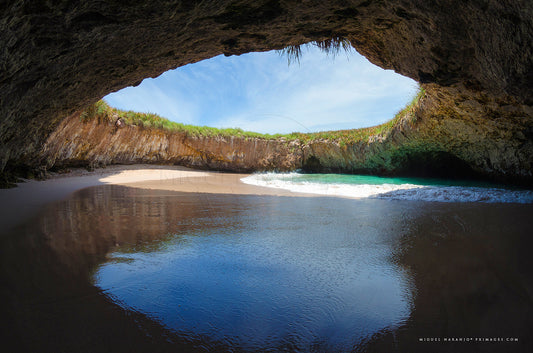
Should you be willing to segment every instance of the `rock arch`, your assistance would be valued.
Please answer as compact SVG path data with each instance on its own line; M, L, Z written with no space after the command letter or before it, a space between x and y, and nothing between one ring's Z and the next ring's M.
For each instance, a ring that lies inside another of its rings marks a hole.
M59 2L25 0L19 1L7 0L0 5L0 171L35 166L36 155L46 139L62 120L111 92L179 66L222 54L230 55L284 48L288 46L336 38L346 38L373 63L410 77L424 84L429 95L418 111L418 120L428 120L423 134L435 134L451 152L483 173L512 181L528 182L532 181L533 131L533 3L528 0L343 0L325 1L261 0L133 1L113 0L104 2L67 0Z

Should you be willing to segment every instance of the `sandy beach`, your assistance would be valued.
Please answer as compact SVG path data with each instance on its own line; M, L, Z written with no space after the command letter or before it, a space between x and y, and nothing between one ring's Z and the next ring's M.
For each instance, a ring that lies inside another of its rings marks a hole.
M11 189L0 189L0 211L2 215L0 219L0 229L6 231L37 214L42 207L51 202L63 199L73 192L87 187L110 184L147 189L200 193L287 196L316 196L277 189L248 185L239 180L249 174L224 173L211 171L201 171L179 166L135 165L119 165L88 171L84 169L75 169L68 173L54 174L44 181L28 180Z
M247 185L239 180L247 175L209 172L178 167L133 165L55 175L44 181L28 181L12 189L0 190L0 247L2 254L0 303L7 329L3 342L17 352L77 352L98 351L121 352L193 352L242 350L263 352L263 347L296 347L294 351L312 351L319 336L324 344L317 351L374 351L371 347L391 347L399 341L404 352L427 351L417 340L431 332L438 337L518 337L519 342L488 346L496 349L478 349L478 345L459 346L474 351L531 351L532 304L523 294L525 288L531 288L531 204L395 201L372 198L253 196L258 195L308 196L278 189ZM439 322L450 323L442 329Z

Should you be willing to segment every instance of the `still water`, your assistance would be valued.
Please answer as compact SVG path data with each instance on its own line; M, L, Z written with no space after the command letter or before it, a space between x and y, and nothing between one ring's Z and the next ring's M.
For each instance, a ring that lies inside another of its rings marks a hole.
M0 237L2 256L0 272L4 343L15 351L64 352L131 352L135 351L232 352L422 352L529 351L533 346L533 260L531 254L532 204L448 203L392 200L220 195L184 193L136 189L118 186L100 186L79 191L67 199L50 205L37 218ZM469 342L443 342L447 338L473 338ZM497 338L502 340L480 343L483 338Z

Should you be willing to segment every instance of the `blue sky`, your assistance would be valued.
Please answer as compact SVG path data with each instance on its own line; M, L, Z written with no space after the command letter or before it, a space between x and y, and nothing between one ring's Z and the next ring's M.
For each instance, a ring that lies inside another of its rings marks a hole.
M166 72L154 79L145 79L138 87L127 87L103 98L111 105L120 109L156 113L173 121L189 124L219 127L238 127L245 130L266 133L309 132L357 128L377 125L390 119L412 99L418 89L415 81L397 74L390 70L384 70L372 64L354 50L348 53L342 52L335 56L329 55L310 45L303 53L299 63L294 61L289 65L286 57L275 51L263 53L253 53L229 57L219 56Z

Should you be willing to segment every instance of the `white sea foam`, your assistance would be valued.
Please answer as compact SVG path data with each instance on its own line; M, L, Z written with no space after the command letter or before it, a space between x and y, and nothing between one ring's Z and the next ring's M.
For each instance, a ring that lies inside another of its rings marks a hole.
M385 183L376 185L371 184L319 183L299 180L301 175L296 173L285 174L277 173L265 173L263 174L254 174L242 179L243 183L254 185L288 190L294 192L353 198L375 198L397 200L408 200L450 202L474 202L497 203L533 203L533 191L523 190L512 190L496 188L489 188L458 186L434 186L411 184L389 184Z

